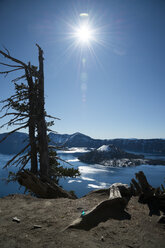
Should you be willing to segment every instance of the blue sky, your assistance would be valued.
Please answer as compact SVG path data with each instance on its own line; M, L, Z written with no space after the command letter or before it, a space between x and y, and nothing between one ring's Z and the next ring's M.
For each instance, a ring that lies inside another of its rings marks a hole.
M37 58L37 49L34 44L38 43L43 49L45 60L45 91L46 109L48 113L62 119L55 122L53 129L60 133L69 133L80 132L96 138L165 138L165 116L164 112L165 106L165 25L165 1L161 0L58 0L30 0L26 1L16 0L0 0L0 49L3 49L3 45L10 51L11 55L25 62L31 61L34 65L38 63ZM88 12L88 20L92 27L96 31L95 40L90 42L90 46L83 44L77 44L76 38L71 35L73 31L83 21L79 14ZM0 76L0 100L4 99L13 93L13 87L10 81L15 74L5 77ZM0 132L7 131L3 128Z

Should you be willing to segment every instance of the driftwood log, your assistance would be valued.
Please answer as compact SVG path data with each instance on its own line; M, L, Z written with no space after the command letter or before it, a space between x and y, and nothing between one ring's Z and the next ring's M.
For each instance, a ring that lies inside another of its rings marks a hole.
M161 192L160 188L154 189L148 182L144 174L142 171L135 173L137 181L133 178L129 188L126 184L116 183L111 186L109 190L109 199L101 202L91 210L83 213L83 215L71 223L67 228L76 228L81 229L88 230L94 227L100 223L100 222L104 222L111 218L120 220L125 219L129 219L131 218L130 214L125 211L125 209L129 201L132 196L139 196L139 202L144 204L148 204L149 210L150 210L149 214L150 216L155 215L160 215L161 210L165 215L165 193L163 189ZM165 222L165 217L163 214L163 218L159 220L160 223ZM101 191L107 193L107 189L105 189Z
M153 188L148 182L146 177L142 171L139 172L135 174L136 176L137 181L134 179L132 179L131 187L132 193L133 195L137 195L139 196L139 200L138 201L143 204L147 204L149 208L150 212L149 213L150 216L155 215L160 215L160 211L162 211L164 215L165 213L165 192L159 188Z
M110 187L109 199L101 202L91 210L86 212L86 213L71 223L67 228L74 228L88 230L96 226L101 222L105 222L106 221L110 218L121 220L125 219L129 219L132 217L123 209L125 209L127 205L130 198L131 197L128 197L129 193L129 189L124 187L126 186L122 184L115 184ZM124 194L125 196L121 195Z
M23 170L25 171L22 171L17 174L17 179L20 184L35 194L37 197L42 198L57 198L61 197L73 199L76 199L76 196L66 191L53 182L47 178L42 179L38 177L29 171L27 170Z

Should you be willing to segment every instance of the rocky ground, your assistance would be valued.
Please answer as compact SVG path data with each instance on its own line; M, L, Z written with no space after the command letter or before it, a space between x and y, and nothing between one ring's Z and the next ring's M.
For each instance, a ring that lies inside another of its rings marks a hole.
M149 211L147 206L138 203L137 198L133 197L130 201L127 208L127 212L131 215L131 219L126 219L120 220L114 219L110 219L87 231L78 229L66 229L71 222L80 216L82 210L89 210L103 200L107 199L108 195L103 192L101 193L93 193L79 199L73 200L64 198L54 199L39 199L24 195L11 195L0 199L0 247L5 248L26 248L24 247L36 248L40 247L45 248L80 248L78 247L87 248L111 248L109 247L118 248L136 248L140 247L147 248L165 248L165 225L157 223L158 217L156 216L149 217L148 215ZM13 217L20 219L20 222L13 221Z
M101 161L101 163L100 164L105 166L120 167L128 167L137 166L143 164L149 164L147 163L148 161L144 159L132 159L122 158L124 159L119 159L105 160Z
M99 163L100 164L105 166L118 167L130 167L142 165L165 165L165 161L160 160L146 159L132 159L125 158L121 159L118 159L104 160Z

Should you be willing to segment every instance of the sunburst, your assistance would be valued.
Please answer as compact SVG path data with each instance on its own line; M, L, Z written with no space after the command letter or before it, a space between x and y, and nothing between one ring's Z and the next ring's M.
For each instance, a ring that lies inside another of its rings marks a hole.
M84 24L79 27L75 29L75 31L74 35L78 42L82 44L88 44L86 43L90 44L91 41L94 40L94 29L93 31L89 24Z

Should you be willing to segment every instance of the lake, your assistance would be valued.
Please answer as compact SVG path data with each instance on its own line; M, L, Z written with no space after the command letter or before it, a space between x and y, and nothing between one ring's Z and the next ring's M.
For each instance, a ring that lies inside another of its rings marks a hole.
M120 182L129 184L131 180L135 175L135 173L141 170L144 172L147 177L148 181L153 187L157 187L164 183L165 173L165 166L158 165L156 166L146 165L142 165L135 167L118 168L110 167L106 167L98 164L92 165L86 164L79 161L76 156L76 150L72 152L59 152L59 156L70 163L76 168L79 168L81 175L80 177L74 178L61 179L59 183L64 189L68 190L74 190L75 194L79 197L81 197L91 191L96 189L109 187L112 183ZM20 193L24 193L24 188L19 186L19 184L15 182L11 182L7 185L4 179L7 178L9 171L15 171L15 168L2 169L5 164L12 156L8 155L0 154L0 198L9 194ZM165 157L161 157L161 159L165 159ZM78 151L83 153L83 150ZM154 158L153 154L151 158ZM69 165L63 165L68 167ZM158 159L158 156L155 157Z

